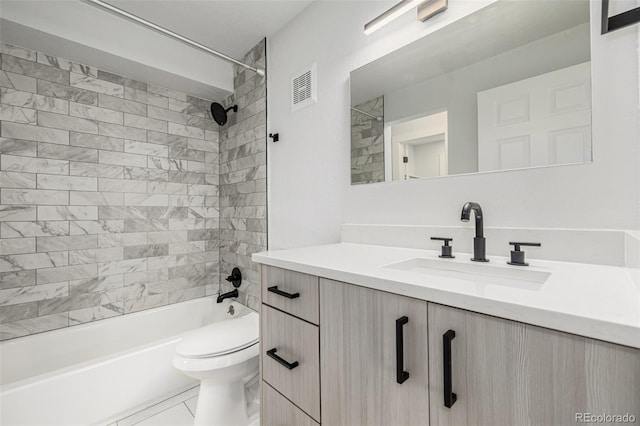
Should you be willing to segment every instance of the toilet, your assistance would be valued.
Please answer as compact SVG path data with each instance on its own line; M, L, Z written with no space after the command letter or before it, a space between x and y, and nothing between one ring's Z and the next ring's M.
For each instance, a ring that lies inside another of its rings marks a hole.
M174 367L186 374L201 381L194 425L223 426L245 426L257 424L259 409L249 410L245 393L245 387L248 382L255 382L259 369L259 315L253 311L245 315L213 323L187 334L177 345L173 363Z

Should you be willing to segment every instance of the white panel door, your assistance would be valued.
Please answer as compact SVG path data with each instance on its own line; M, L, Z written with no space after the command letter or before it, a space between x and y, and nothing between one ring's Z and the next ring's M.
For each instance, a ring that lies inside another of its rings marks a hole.
M591 94L590 61L580 64L478 93L478 151L479 171L501 170L528 167L585 162L591 160Z

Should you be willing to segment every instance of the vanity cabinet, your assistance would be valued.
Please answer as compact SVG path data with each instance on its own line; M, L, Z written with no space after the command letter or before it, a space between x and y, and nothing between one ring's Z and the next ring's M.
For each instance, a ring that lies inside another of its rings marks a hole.
M320 278L320 350L321 366L322 424L334 426L381 425L429 425L428 397L427 302L393 294Z
M320 384L318 308L318 277L274 267L261 266L262 301L261 310L261 351L260 360L262 380L262 424L282 426L291 425L317 424L320 420Z
M263 350L267 356L263 361L262 377L283 395L315 419L320 419L320 397L319 344L318 327L265 305L262 310L263 320L262 334Z
M268 409L263 409L263 415L261 420L261 424L271 426L318 426L319 424L283 396L267 383L263 381L262 386L262 399L261 404Z
M262 425L269 426L325 425L330 426L386 425L481 425L492 426L577 424L580 412L595 415L630 415L640 422L640 350L381 291L273 267L262 266L261 360L262 378Z
M263 265L261 274L262 284L261 293L262 303L268 305L311 323L319 325L318 277L293 271Z
M431 423L435 425L490 425L495 426L576 424L576 413L635 415L637 421L640 417L640 350L634 349L534 326L435 304L428 303L429 337L429 394ZM445 377L449 370L452 376Z

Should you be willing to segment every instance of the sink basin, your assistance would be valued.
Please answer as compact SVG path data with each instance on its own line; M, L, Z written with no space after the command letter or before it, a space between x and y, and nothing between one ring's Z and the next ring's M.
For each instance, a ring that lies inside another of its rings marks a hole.
M480 284L507 285L509 286L520 285L524 287L530 287L534 284L542 284L549 278L551 274L547 272L529 270L524 268L518 269L515 267L506 267L489 264L479 263L463 263L438 260L423 258L415 258L383 266L383 268L392 269L426 275L436 278L444 278L467 281Z

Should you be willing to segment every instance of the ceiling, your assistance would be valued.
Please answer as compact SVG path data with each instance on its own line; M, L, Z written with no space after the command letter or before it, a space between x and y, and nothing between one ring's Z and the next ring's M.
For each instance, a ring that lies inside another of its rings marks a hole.
M239 59L265 36L270 37L308 6L314 0L145 0L104 0L111 4L201 43L235 58Z

